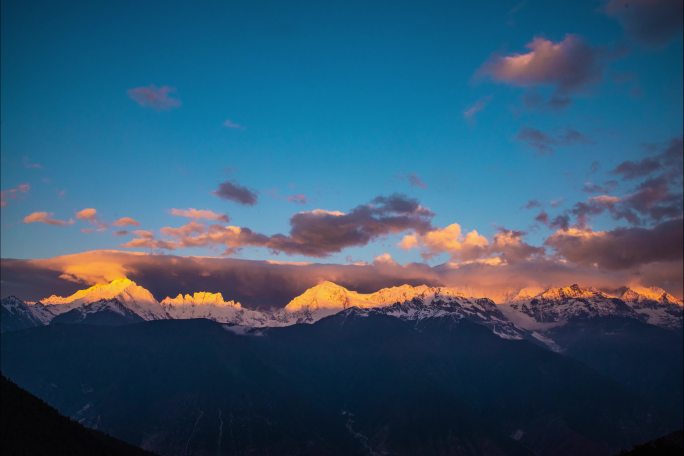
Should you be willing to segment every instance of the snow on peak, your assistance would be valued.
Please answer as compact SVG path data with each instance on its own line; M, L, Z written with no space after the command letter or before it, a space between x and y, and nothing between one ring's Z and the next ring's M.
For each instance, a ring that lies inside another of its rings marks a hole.
M539 294L535 298L547 299L549 300L590 298L599 297L603 295L602 293L592 288L583 288L576 284L573 284L567 287L550 288Z
M285 308L285 312L296 312L304 310L316 311L317 310L332 310L339 311L353 306L360 307L367 307L367 296L347 289L330 281L324 281L308 289L301 294L290 301Z
M108 283L94 285L86 289L80 290L69 296L63 297L53 295L40 301L44 304L50 306L57 313L62 313L82 305L104 300L116 299L145 320L162 319L167 317L161 306L149 291L128 278L120 278Z
M636 285L638 286L626 287L617 290L616 294L619 298L629 302L633 302L654 301L665 304L674 304L683 305L683 301L668 293L660 287L645 287Z
M161 301L162 306L195 306L210 305L220 307L227 306L237 308L241 308L241 303L231 300L226 302L220 292L214 293L201 291L203 292L194 292L192 295L188 294L178 294L175 298L167 297Z

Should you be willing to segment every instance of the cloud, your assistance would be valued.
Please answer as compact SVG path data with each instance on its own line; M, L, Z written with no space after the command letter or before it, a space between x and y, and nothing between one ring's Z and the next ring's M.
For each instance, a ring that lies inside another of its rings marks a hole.
M407 175L407 177L408 181L411 186L423 189L427 188L427 184L416 174L415 173L411 173Z
M158 111L170 110L181 106L181 101L178 99L171 96L176 90L175 88L167 86L158 87L154 85L132 88L127 91L129 97L138 104L143 107L148 107Z
M31 169L42 169L43 165L39 163L35 162L32 162L29 158L29 157L24 156L22 159L22 163L24 167L24 168Z
M294 203L299 204L307 204L308 200L307 196L303 194L295 194L287 197L287 200Z
M244 227L215 225L207 226L193 222L177 228L167 227L160 229L160 233L173 239L157 240L152 232L145 232L122 246L126 247L142 247L173 250L190 247L222 246L226 249L225 253L230 254L244 247L264 247L276 253L296 254L314 257L325 257L351 246L362 246L379 237L408 230L423 232L431 228L430 221L434 214L415 200L399 194L386 196L378 196L369 203L355 207L350 212L332 211L318 209L300 212L291 217L289 234L264 235Z
M557 146L567 146L575 144L586 144L592 142L585 135L573 129L567 129L558 135L552 136L537 129L529 127L524 127L517 134L516 139L525 143L536 150L540 154L549 154L553 152Z
M148 230L136 230L132 233L137 237L121 245L123 248L146 248L157 251L160 250L173 250L177 247L174 244L167 241L156 239L153 232Z
M443 228L439 228L428 231L421 235L417 234L411 234L406 236L401 240L399 245L403 248L414 248L420 246L423 250L422 257L428 259L443 253L447 253L455 260L472 260L484 256L489 243L487 239L475 230L473 230L463 235L461 226L456 222Z
M658 159L654 157L648 157L638 161L624 161L613 170L613 174L617 174L626 179L633 179L646 176L660 168L660 163Z
M540 247L533 247L523 241L524 232L505 229L500 229L494 236L491 242L476 230L464 234L461 227L457 222L442 228L433 229L422 234L414 233L404 236L398 245L404 249L422 248L421 256L425 259L429 259L444 253L448 254L452 260L457 262L488 261L492 264L511 263L525 260L534 255L543 254L544 249Z
M541 205L542 205L540 201L533 199L534 200L530 200L525 204L524 208L526 209L529 209L541 207Z
M207 220L219 221L224 222L229 222L229 217L225 214L221 214L210 210L190 208L186 209L182 209L172 208L170 212L172 215L177 216L198 220L202 219Z
M464 118L469 121L474 121L476 116L485 109L493 97L491 95L482 98L478 100L473 104L466 109L463 113Z
M571 228L565 231L559 230L546 240L546 244L553 248L566 259L576 263L610 269L624 269L649 263L663 261L682 260L684 227L681 219L664 222L652 228L618 228L611 231L593 231L589 229Z
M0 207L4 207L8 205L8 200L15 200L25 194L29 192L31 188L30 184L26 183L22 183L12 188L5 190L0 191Z
M97 216L97 212L96 209L92 208L86 208L79 211L76 214L76 218L82 220L95 220Z
M97 214L97 210L94 208L84 208L76 213L76 218L79 220L84 220L96 227L98 231L102 231L107 229L107 224L100 220ZM83 229L82 232L89 233L93 231L88 229Z
M389 253L384 253L375 257L373 261L373 264L377 266L398 266L398 264Z
M618 184L618 182L614 180L608 180L603 185L594 183L590 181L588 181L583 184L582 191L586 193L606 193L611 191L615 189Z
M618 197L605 194L576 204L558 218L564 223L554 226L566 229L570 226L569 221L570 216L576 217L578 227L586 227L591 217L608 212L615 220L625 220L633 225L642 225L648 222L658 223L662 221L681 217L683 212L682 179L682 164L684 157L682 138L677 137L664 144L649 147L653 154L640 160L623 162L611 171L626 180L644 179L623 196ZM602 186L585 183L584 190L591 193L611 190L617 186L617 181L608 181Z
M54 213L50 213L41 211L39 212L34 212L28 215L23 218L23 223L27 224L36 223L42 223L57 226L61 226L73 224L73 220L66 221L53 218Z
M434 214L426 208L420 205L418 201L400 194L386 196L378 196L369 203L357 206L347 213L324 211L308 211L295 214L290 220L291 229L289 235L275 235L270 238L267 246L275 251L291 254L300 254L316 257L324 257L348 247L365 245L378 237L407 230L425 231L431 228L430 221Z
M648 45L662 45L679 36L683 27L684 3L680 0L610 0L604 8L605 13L617 19L628 34L638 41Z
M495 265L474 262L456 267L446 264L430 267L424 264L391 265L387 264L352 265L324 264L286 264L278 262L220 258L146 254L116 251L91 251L77 254L37 260L22 260L2 259L3 293L31 300L37 300L51 294L68 295L87 285L127 277L150 290L157 299L205 290L220 292L228 299L233 299L250 308L283 307L293 298L308 288L324 280L330 280L353 290L371 292L386 287L404 284L442 286L457 286L466 295L491 297L499 302L524 287L566 286L572 283L606 289L613 289L628 284L640 284L644 286L659 286L678 296L682 294L682 260L659 261L629 268L615 269L603 269L590 265L534 257L527 261Z
M113 226L121 227L126 226L140 226L140 223L136 220L130 217L121 217L112 223Z
M490 77L495 81L521 87L548 86L555 88L557 96L563 97L595 82L601 78L603 65L601 53L596 49L587 44L577 35L567 34L561 42L554 42L541 37L536 37L526 46L530 52L503 56L495 56L483 65L480 72Z
M665 144L655 145L650 145L648 149L655 152L655 154L636 161L628 160L621 163L615 168L611 172L625 179L634 179L647 176L657 171L662 171L670 177L681 179L684 157L684 142L681 136L673 138Z
M223 126L229 129L244 130L247 128L242 125L236 123L229 119L227 119L223 122Z
M218 188L214 193L214 194L223 199L234 201L240 204L247 205L255 205L257 201L257 194L253 191L234 182L227 181L220 184Z

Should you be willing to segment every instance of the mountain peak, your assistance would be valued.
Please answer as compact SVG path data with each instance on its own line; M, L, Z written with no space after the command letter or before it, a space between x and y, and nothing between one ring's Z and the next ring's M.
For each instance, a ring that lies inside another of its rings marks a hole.
M582 288L577 284L573 284L566 287L550 288L536 296L536 298L547 299L551 300L566 299L590 298L603 295L602 293L592 288Z
M46 305L54 306L58 313L64 312L81 305L103 300L117 299L135 313L145 319L158 319L167 317L153 295L145 288L126 278L119 278L108 283L96 284L65 297L53 295L40 301Z
M160 302L164 306L183 306L208 305L220 307L227 307L242 308L241 304L232 300L228 301L224 300L223 295L219 292L216 293L200 291L201 292L194 292L192 295L188 294L183 295L179 293L175 298L167 297Z

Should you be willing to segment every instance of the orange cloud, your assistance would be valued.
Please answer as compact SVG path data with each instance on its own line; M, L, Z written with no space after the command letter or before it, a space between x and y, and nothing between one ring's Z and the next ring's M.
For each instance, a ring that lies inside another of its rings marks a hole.
M92 208L86 208L79 211L76 214L76 218L82 220L93 220L97 217L97 213L96 209Z
M544 288L554 286L566 286L573 283L611 290L624 285L658 286L677 296L682 297L683 260L656 260L619 269L598 268L593 265L540 257L533 257L525 261L514 263L499 263L495 258L435 266L411 263L400 267L392 267L385 264L358 265L312 264L290 264L239 259L146 254L110 250L86 252L47 259L27 260L2 259L3 293L27 299L38 299L51 294L68 295L83 287L79 283L93 284L126 277L149 289L157 298L208 289L222 292L228 299L233 299L251 307L283 306L306 289L324 280L329 280L351 289L367 292L384 287L405 284L417 285L456 286L474 296L487 296L499 302L526 287ZM614 244L600 250L609 255ZM582 252L590 252L589 248L581 248Z
M50 225L58 226L62 226L66 225L73 224L73 220L66 221L53 218L53 213L44 212L43 210L38 212L34 212L28 215L23 218L23 223L27 224L36 223L42 223Z
M96 227L97 231L102 231L107 229L107 224L103 222L98 218L97 214L97 210L94 208L84 208L76 213L76 219L83 220L87 221ZM94 231L91 229L82 229L81 231L85 233L90 233Z
M140 226L140 223L136 220L130 217L123 217L113 222L113 225L118 227L127 226Z
M441 229L436 229L428 231L421 235L417 234L411 234L404 237L399 244L401 248L408 249L415 248L421 246L423 250L422 256L427 259L435 256L441 253L447 253L454 259L467 260L471 260L482 256L489 243L487 239L475 230L469 232L463 236L461 227L457 222Z
M475 230L463 234L461 226L456 222L444 228L433 229L422 234L413 233L404 236L398 245L404 249L422 248L421 257L428 259L443 253L449 254L454 264L467 264L475 262L493 265L523 261L535 255L543 254L543 248L530 246L521 239L525 233L501 228L494 236L491 242Z
M229 218L227 214L222 214L209 210L191 208L185 209L180 209L174 208L170 211L172 215L194 219L201 219L217 221L228 222Z

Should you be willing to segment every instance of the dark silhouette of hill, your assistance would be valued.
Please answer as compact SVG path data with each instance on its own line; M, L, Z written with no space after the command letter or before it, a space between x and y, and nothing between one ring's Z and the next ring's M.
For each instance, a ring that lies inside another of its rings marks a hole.
M86 428L74 421L61 415L53 408L2 376L1 385L1 404L0 449L2 454L15 456L48 455L91 456L93 455L110 456L128 455L133 456L152 456L153 454L123 442L98 431Z
M660 438L635 446L632 450L620 452L619 456L678 456L684 453L684 430L680 430L669 434Z
M2 334L2 367L4 374L57 407L62 413L95 425L121 439L165 455L186 454L366 455L370 454L501 455L551 454L560 455L609 455L680 427L654 420L653 407L628 388L577 361L523 340L505 340L480 325L447 317L408 321L380 315L358 315L351 309L313 324L248 331L205 320L162 320L122 326L54 325Z

